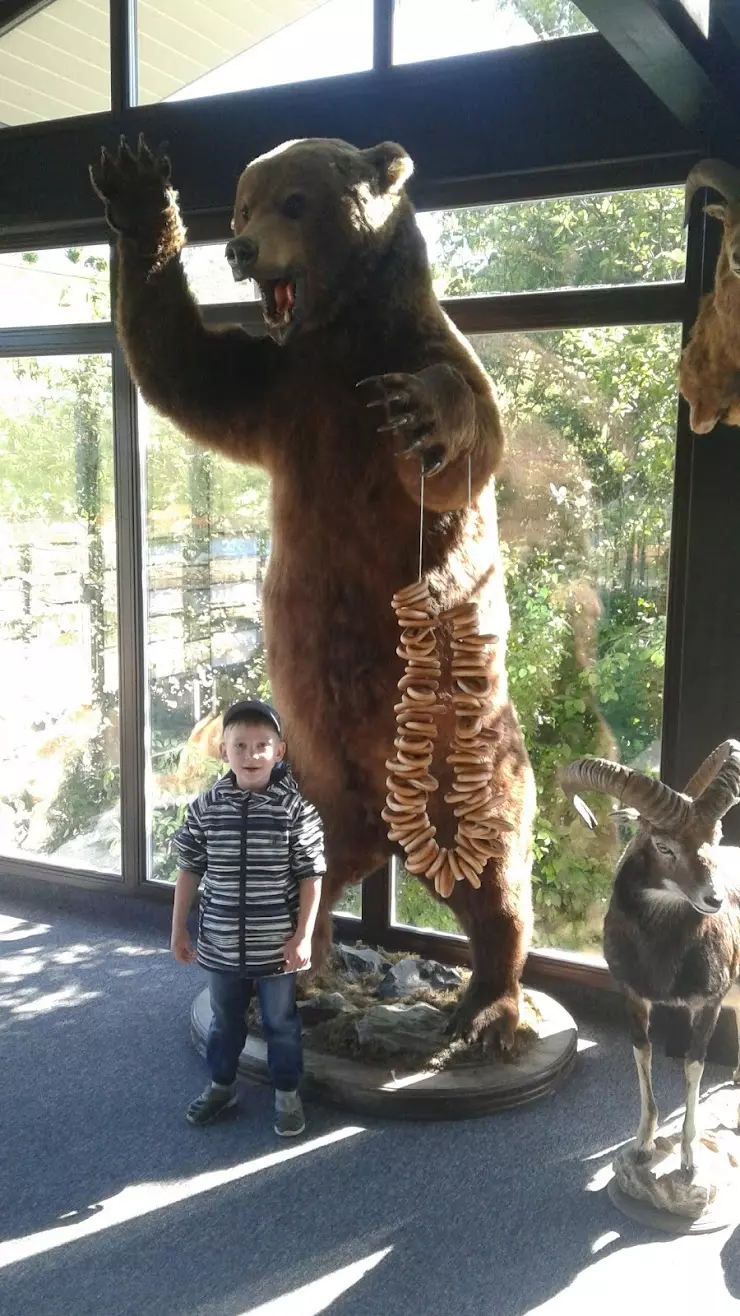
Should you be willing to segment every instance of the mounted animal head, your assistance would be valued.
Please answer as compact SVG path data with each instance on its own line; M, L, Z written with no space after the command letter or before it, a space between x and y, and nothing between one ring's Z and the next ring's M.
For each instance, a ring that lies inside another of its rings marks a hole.
M740 799L740 742L728 739L707 756L682 793L631 768L604 759L584 758L571 763L561 775L561 786L583 820L592 829L597 820L577 793L578 787L616 797L624 807L613 816L637 822L640 828L619 859L618 874L629 864L633 873L638 873L643 886L662 898L684 899L701 914L717 913L723 904L723 886L720 873L722 857L718 849L721 836L721 819Z
M233 237L225 250L235 280L254 279L260 288L266 325L282 344L299 332L322 329L344 309L377 287L377 269L387 267L387 277L396 282L404 267L406 232L413 234L414 260L426 269L426 255L404 187L414 167L404 148L391 141L361 150L339 139L309 138L287 142L250 162L238 181L232 224ZM395 248L395 259L389 260L389 248Z
M688 222L691 203L696 192L703 188L711 188L725 198L725 205L712 204L705 206L706 214L721 221L724 227L723 256L726 260L728 272L740 280L740 169L718 159L704 159L692 168L686 180L685 191L684 223Z

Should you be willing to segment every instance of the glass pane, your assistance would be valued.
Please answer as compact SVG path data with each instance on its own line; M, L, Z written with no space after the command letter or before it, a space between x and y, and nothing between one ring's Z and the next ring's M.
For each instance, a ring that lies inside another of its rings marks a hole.
M110 319L110 291L109 276L110 250L107 246L57 249L0 254L0 328L92 322Z
M471 341L496 384L508 435L508 452L499 486L499 519L507 566L507 593L511 614L508 665L511 693L521 721L537 781L539 809L535 843L536 944L598 951L619 839L608 826L590 834L566 803L555 778L560 765L583 754L600 754L643 769L659 770L668 566L677 403L676 374L681 335L678 324L478 336Z
M263 471L226 460L197 448L164 420L141 405L140 429L146 465L147 656L151 753L149 789L150 875L157 880L173 880L176 871L169 844L188 802L224 771L219 756L220 714L236 697L269 697L260 615L260 594L269 552L269 481Z
M227 234L222 242L186 246L183 251L183 263L191 290L197 301L202 304L237 303L241 301L259 301L259 293L253 280L236 283L224 254L229 235Z
M393 43L394 63L401 64L514 46L592 31L591 25L570 0L395 0Z
M0 36L0 128L110 110L109 0L54 0L50 4L33 6L39 10Z
M392 923L453 934L458 936L462 935L460 927L452 912L446 904L436 899L430 892L430 884L424 880L409 874L400 862L394 862L394 872L392 890Z
M658 770L660 757L667 581L677 401L676 374L681 334L678 324L473 336L472 343L496 385L508 438L506 459L498 484L498 507L511 620L508 648L509 681L537 781L539 806L535 837L535 945L600 953L603 918L620 841L608 825L589 833L567 804L557 782L558 767L583 754L603 754L644 770ZM452 931L450 912L431 897L424 882L401 874L397 884L395 920ZM603 821L609 804L589 799Z
M87 356L0 360L0 660L5 695L0 712L0 853L41 859L69 867L120 872L117 615L112 440L111 368L108 356Z
M362 913L361 906L361 894L362 890L361 885L357 885L346 888L342 893L338 902L333 907L334 913L352 916L360 918Z
M218 0L205 6L201 0L165 0L164 4L138 0L139 104L169 100L181 100L360 71L372 68L372 0L275 0L270 4L239 0Z
M684 279L686 238L683 220L683 189L674 186L421 213L418 217L433 267L437 296L446 297L525 292L563 288L644 283Z

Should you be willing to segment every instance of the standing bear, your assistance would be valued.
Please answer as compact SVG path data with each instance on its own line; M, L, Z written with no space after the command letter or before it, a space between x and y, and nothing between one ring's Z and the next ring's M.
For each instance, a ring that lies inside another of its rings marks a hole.
M420 495L423 480L423 566L433 600L441 610L472 599L479 606L481 629L498 637L489 661L493 695L484 727L498 812L507 823L498 855L486 864L480 889L458 880L448 902L471 942L473 975L456 1017L456 1032L469 1038L494 1037L509 1046L519 1017L519 983L531 931L531 833L535 803L533 779L506 683L505 646L508 618L497 534L494 476L504 444L495 399L485 371L435 299L425 246L404 186L413 166L404 149L389 141L364 150L332 138L289 142L249 163L238 183L227 257L235 278L256 280L268 333L253 337L238 327L206 328L188 287L180 256L186 238L166 158L152 154L141 139L133 152L123 140L115 157L104 150L90 174L118 240L117 328L131 372L146 401L193 439L240 462L259 464L270 473L272 488L272 549L264 591L264 622L269 674L276 703L283 714L291 762L301 787L324 819L328 868L313 953L318 961L331 941L331 910L343 888L386 864L394 849L381 816L395 732L394 704L403 667L391 597L419 575ZM445 757L453 727L448 695L432 770L440 782L428 806L440 843L451 845L456 819L443 798L452 783Z

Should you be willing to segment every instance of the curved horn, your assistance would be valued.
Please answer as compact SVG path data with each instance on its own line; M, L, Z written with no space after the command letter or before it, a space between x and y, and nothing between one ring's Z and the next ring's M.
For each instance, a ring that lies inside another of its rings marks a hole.
M740 169L721 160L708 158L697 163L690 171L686 179L685 192L684 224L688 222L691 203L696 192L705 187L711 187L722 195L728 202L740 201Z
M579 787L615 796L625 805L635 809L644 820L661 829L672 832L680 830L690 818L693 801L663 783L625 766L605 759L586 757L571 763L562 774L561 783L565 792L574 804L575 790Z
M698 799L715 777L722 766L733 751L740 752L740 742L730 739L717 746L705 759L686 785L683 792L694 800Z
M691 785L698 779L704 790L696 792L694 810L702 820L714 823L718 822L740 799L740 741L728 740L718 747L708 758L692 779ZM713 770L707 785L699 774L709 775L708 768L710 762Z

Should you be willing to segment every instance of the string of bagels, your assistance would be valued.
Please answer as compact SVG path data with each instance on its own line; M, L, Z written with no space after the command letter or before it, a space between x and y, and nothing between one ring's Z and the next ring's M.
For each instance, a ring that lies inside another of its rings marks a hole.
M406 871L433 881L438 895L447 900L460 880L469 882L475 889L481 886L481 875L490 858L504 854L501 832L510 826L496 811L506 797L493 791L490 740L483 727L492 707L488 657L499 637L480 633L478 605L469 601L439 613L423 574L424 473L421 469L419 579L394 593L392 603L401 632L397 654L405 660L405 672L398 684L401 701L394 706L396 720L395 755L386 761L386 804L381 816L389 824L388 839L404 848ZM437 719L446 707L440 700L442 669L439 640L440 628L445 628L450 638L451 659L450 672L455 728L445 761L453 766L452 789L443 796L457 820L454 842L450 848L439 845L427 811L428 798L440 785L430 771L439 730ZM468 457L468 507L470 503L470 461Z

